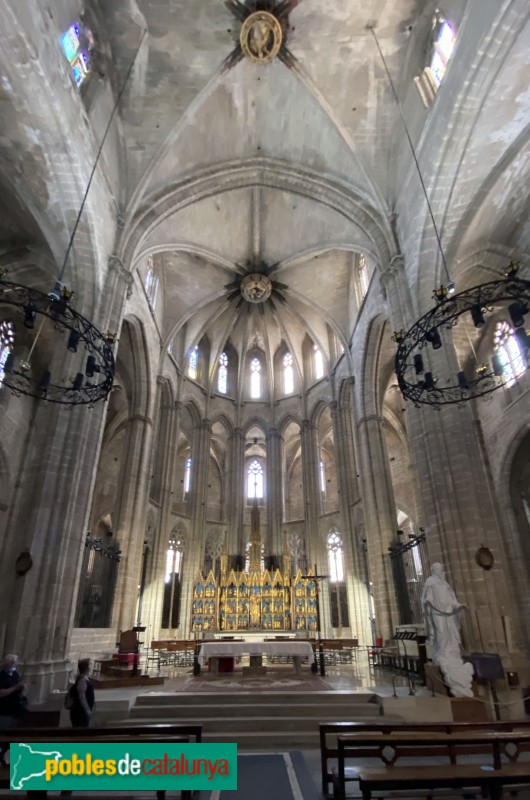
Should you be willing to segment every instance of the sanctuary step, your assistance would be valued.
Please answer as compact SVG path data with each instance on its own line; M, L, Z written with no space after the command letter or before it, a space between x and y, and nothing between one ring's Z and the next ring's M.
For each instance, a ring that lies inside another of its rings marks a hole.
M268 690L260 692L212 692L152 693L139 695L129 713L129 720L141 721L146 724L155 722L198 723L203 724L203 741L208 742L234 741L241 747L319 747L318 723L324 721L361 721L381 715L381 709L372 693L366 693L305 691L277 692ZM127 724L125 719L117 722L113 720L112 724Z

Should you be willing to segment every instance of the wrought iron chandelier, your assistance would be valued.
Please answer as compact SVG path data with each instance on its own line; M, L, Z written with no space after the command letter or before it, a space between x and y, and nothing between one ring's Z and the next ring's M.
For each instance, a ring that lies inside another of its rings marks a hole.
M29 395L48 402L70 405L93 405L98 401L106 398L112 387L115 365L112 348L115 338L111 333L103 334L87 319L73 308L71 301L72 293L59 283L48 295L39 290L6 280L3 274L0 278L0 305L14 306L22 317L25 328L32 331L39 324L32 342L26 349L23 343L14 348L9 352L4 362L1 383L17 395ZM47 363L37 365L44 360L38 346L39 341L46 343L51 334L55 340L51 357L56 358L57 338L62 337L66 360L61 359L62 378L54 378ZM79 350L86 352L86 362L83 355L72 358L69 354L77 354Z
M399 387L405 399L411 399L415 405L425 404L430 405L458 404L468 400L490 394L507 383L509 379L501 354L494 354L490 364L478 363L473 377L460 370L444 383L431 371L425 368L422 351L430 344L434 351L443 347L443 330L453 328L463 314L469 314L476 329L485 325L485 314L492 311L502 303L507 303L507 310L521 356L527 369L530 355L530 334L525 328L525 317L530 307L530 281L518 277L519 266L511 262L504 278L479 285L459 294L451 295L446 287L441 286L433 293L438 304L415 323L408 332L396 331L393 337L398 345L395 362L395 368Z
M87 198L106 139L145 36L145 30L116 99L98 150L71 235L59 275L50 293L6 279L6 270L0 270L0 306L14 306L23 326L7 343L0 340L0 353L3 357L0 367L0 384L10 389L16 396L27 395L43 401L71 406L86 405L90 407L107 397L112 387L115 369L115 362L112 349L116 336L112 332L103 333L72 306L73 293L63 283L64 274ZM24 336L24 327L28 333Z
M461 404L469 400L490 394L514 378L508 372L500 354L495 352L490 365L478 362L473 378L461 369L453 376L441 378L425 367L422 351L429 343L434 351L443 347L442 330L453 328L463 314L469 313L476 328L482 327L485 322L484 313L491 312L501 303L506 303L512 325L511 332L516 337L518 349L525 371L528 367L530 356L530 332L525 329L525 317L530 307L530 282L518 276L519 265L512 262L508 267L504 278L476 286L464 292L454 295L455 285L450 276L438 229L411 136L385 59L373 26L369 26L387 75L388 81L398 109L427 206L448 285L433 289L436 306L419 319L406 333L402 330L395 331L392 338L398 345L395 361L395 370L399 387L405 399L410 399L416 406L429 405L434 407L451 404Z

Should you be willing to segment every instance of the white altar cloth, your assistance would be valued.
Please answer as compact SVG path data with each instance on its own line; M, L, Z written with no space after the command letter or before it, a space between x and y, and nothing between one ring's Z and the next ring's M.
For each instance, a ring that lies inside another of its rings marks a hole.
M205 666L210 658L229 657L244 655L265 655L276 656L281 655L302 658L308 658L311 662L315 659L311 642L302 642L294 640L288 641L255 641L241 642L211 641L203 643L200 648L198 659L200 665Z

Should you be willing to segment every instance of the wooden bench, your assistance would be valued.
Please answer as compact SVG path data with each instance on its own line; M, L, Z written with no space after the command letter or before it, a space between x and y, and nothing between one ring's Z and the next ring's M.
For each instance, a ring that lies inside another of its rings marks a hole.
M168 724L162 723L149 725L133 725L125 727L118 726L79 728L16 728L0 733L0 744L11 743L19 741L56 743L73 741L78 742L100 742L169 743L173 744L188 743L190 739L199 744L202 740L202 724ZM0 774L0 788L10 788L9 769L1 769ZM27 796L40 800L48 796L45 790L39 792L33 791L27 792ZM181 800L191 800L192 794L191 790L181 790ZM166 794L165 790L157 790L156 794L157 800L164 800Z
M436 790L450 788L479 788L485 797L501 797L503 783L530 783L530 762L518 763L519 754L530 751L530 729L509 732L469 729L450 733L415 731L376 734L356 733L338 737L338 770L333 776L335 800L344 800L347 780L358 780L363 800L371 800L372 791L406 790L409 798L413 789L428 789L431 794ZM352 758L376 760L377 766L356 766L351 774L347 774L345 761ZM404 758L414 761L406 766L395 765ZM464 757L473 759L471 763L461 764L458 759ZM446 763L425 763L432 759Z
M399 721L381 720L373 722L321 722L319 726L322 790L325 796L329 795L329 786L332 781L332 774L329 761L338 759L338 737L348 733L362 732L369 733L377 732L382 733L388 733L404 731L449 732L463 730L489 730L510 731L516 729L530 729L530 720L514 721L495 721L468 723L457 722L417 723L411 723Z

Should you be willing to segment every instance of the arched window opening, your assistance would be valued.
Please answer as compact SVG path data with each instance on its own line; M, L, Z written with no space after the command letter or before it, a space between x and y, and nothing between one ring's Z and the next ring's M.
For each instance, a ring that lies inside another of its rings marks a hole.
M507 386L512 386L521 375L525 372L526 368L525 358L513 328L505 321L497 323L494 334L495 370L505 378Z
M198 347L196 347L190 351L188 357L188 374L191 379L196 380L198 379L199 353Z
M168 548L166 552L166 560L164 582L164 593L162 615L162 628L175 628L179 627L179 617L183 552L184 548L182 538L173 532L168 543Z
M294 381L293 358L291 353L286 353L283 359L284 375L284 390L285 394L292 394L294 390Z
M253 499L251 498L263 499L264 495L264 472L262 464L255 458L250 464L247 471L247 497Z
M369 282L370 279L366 257L363 255L359 255L358 264L358 269L359 283L361 294L361 298L364 298L368 290Z
M192 460L189 456L186 460L184 469L183 490L184 500L187 497L191 487L191 480Z
M434 48L433 53L429 67L436 87L439 87L444 77L448 63L453 53L456 42L456 34L453 27L448 21L444 20L439 29L438 35L434 43Z
M219 358L218 385L218 391L226 395L228 386L228 356L224 351Z
M322 378L324 374L324 365L322 352L318 346L314 344L314 369L315 377L317 380Z
M15 339L14 326L12 322L8 320L5 320L0 323L0 386L2 385L5 372L6 362L13 348Z
M252 399L259 399L261 395L261 364L259 358L253 358L250 363L250 393Z
M69 62L72 77L77 87L81 86L89 74L91 69L91 63L94 46L94 41L92 33L87 26L80 22L74 22L61 37L61 44L63 52Z
M349 626L349 614L347 600L347 589L344 578L344 567L343 544L342 535L336 529L332 529L328 534L326 540L328 555L329 585L331 624L333 628L341 628Z

